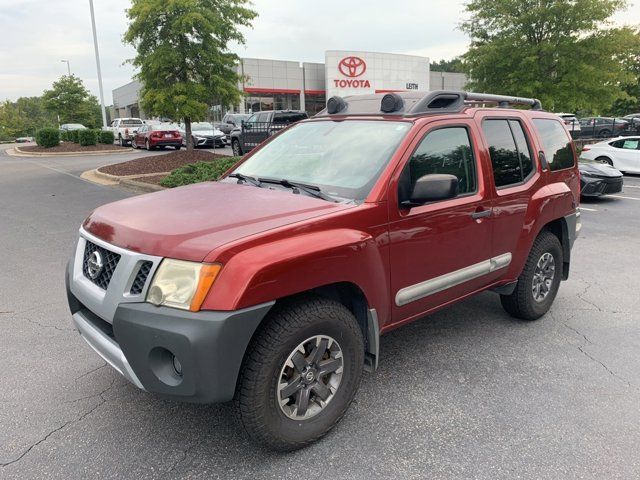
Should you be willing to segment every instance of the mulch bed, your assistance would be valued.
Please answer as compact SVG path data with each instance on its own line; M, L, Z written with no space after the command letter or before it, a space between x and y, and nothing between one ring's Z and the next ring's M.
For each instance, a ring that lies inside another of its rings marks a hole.
M178 150L162 155L143 157L125 162L100 167L98 170L103 173L119 176L136 175L165 172L169 172L177 168L187 164L206 161L210 162L218 158L225 158L225 155L215 154L207 151L195 150L191 152L184 150ZM154 183L147 180L138 179L150 183Z
M78 144L71 142L64 142L57 146L49 148L45 148L37 145L27 146L21 146L17 147L23 152L62 153L71 153L75 152L79 153L86 152L122 150L124 149L119 146L108 144L100 144L89 146L81 146Z

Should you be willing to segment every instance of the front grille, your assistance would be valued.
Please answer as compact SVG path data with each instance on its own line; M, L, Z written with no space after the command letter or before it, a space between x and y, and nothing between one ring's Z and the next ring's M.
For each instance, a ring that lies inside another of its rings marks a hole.
M83 262L83 275L102 289L106 290L110 282L114 272L120 259L120 255L105 249L86 240ZM95 252L97 252L102 261L102 268L98 275L93 279L90 274L89 259Z
M144 261L141 265L139 269L135 279L129 292L133 295L137 295L141 294L143 290L149 274L153 265L152 261Z
M603 193L608 194L617 193L622 191L623 183L623 179L621 178L609 179L605 180L605 185Z

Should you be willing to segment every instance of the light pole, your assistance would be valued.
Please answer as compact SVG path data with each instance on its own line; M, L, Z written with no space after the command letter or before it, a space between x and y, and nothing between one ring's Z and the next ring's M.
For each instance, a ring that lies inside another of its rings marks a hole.
M104 101L103 86L102 81L100 61L95 22L94 9L93 4L93 0L89 0L93 35L95 52L96 60L99 89L101 105L101 110L103 123L103 127L107 127L106 113Z
M68 68L68 76L71 76L70 65L70 64L69 60L61 60L62 63L66 63Z

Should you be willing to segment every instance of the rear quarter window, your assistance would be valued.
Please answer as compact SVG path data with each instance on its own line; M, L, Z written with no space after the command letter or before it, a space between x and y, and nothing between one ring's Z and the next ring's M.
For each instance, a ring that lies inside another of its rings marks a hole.
M540 136L547 161L551 170L553 171L570 168L575 165L575 160L573 150L571 146L571 139L560 122L553 119L533 119L533 122Z

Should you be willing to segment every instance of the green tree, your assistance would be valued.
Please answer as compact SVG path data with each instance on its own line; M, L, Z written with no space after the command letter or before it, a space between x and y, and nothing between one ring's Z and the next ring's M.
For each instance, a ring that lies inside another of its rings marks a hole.
M430 70L436 72L460 73L464 73L464 69L461 57L455 57L450 60L441 60L437 62L431 62L430 66Z
M471 37L471 47L463 57L463 65L470 79L468 87L474 90L496 93L539 98L547 110L566 111L588 110L597 113L609 108L615 101L629 97L624 87L633 80L627 65L640 46L640 36L632 28L611 28L609 19L616 12L626 6L624 1L612 0L472 0L465 7L470 16L460 27Z
M132 7L126 12L130 22L123 41L134 45L138 55L130 62L140 70L137 76L142 84L141 99L143 109L151 115L184 120L188 150L193 149L191 134L191 122L204 119L211 104L233 105L241 99L241 93L238 88L239 76L236 70L237 56L228 50L229 42L244 43L244 37L238 28L249 26L256 13L248 7L248 0L133 0Z
M100 107L97 98L87 90L80 78L73 75L66 75L61 77L58 81L54 82L51 89L44 92L43 97L44 106L46 110L58 116L60 123L81 123L90 128L94 128L101 125L101 118Z
M26 127L25 116L21 113L16 104L8 100L0 104L0 140L9 140L26 134Z

